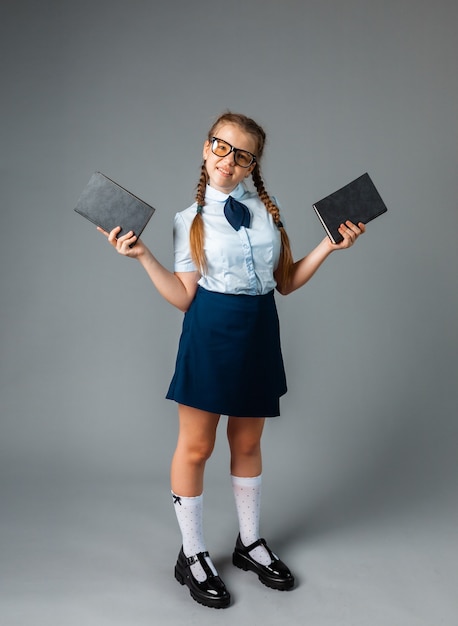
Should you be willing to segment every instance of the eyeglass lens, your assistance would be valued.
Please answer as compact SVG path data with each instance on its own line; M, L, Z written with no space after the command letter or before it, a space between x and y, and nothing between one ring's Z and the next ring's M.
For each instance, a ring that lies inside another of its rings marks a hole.
M212 151L215 155L220 157L224 157L234 151L234 159L237 165L246 168L250 166L256 158L250 152L235 148L226 142L217 138L213 138L211 146Z

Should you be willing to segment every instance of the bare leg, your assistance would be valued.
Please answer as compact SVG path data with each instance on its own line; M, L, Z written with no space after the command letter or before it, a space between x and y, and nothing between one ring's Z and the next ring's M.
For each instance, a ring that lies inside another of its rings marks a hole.
M214 447L217 426L219 421L219 415L179 404L179 432L177 446L172 460L171 471L171 488L174 493L186 497L194 497L202 494L204 473L206 462L211 455Z
M228 439L231 452L231 472L232 476L247 477L259 476L262 472L261 438L265 422L265 418L240 418L230 417L228 421L227 432Z

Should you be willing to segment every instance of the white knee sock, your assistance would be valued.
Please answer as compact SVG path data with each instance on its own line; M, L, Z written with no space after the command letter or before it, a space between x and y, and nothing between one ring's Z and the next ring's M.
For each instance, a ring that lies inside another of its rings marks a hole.
M186 557L193 556L206 550L203 532L203 495L195 497L184 497L176 495L172 492L174 506L177 518L182 535L183 551ZM199 562L191 564L191 571L195 578L200 582L204 581L207 577L206 573ZM206 557L207 563L216 576L217 572L210 558Z
M260 538L259 531L261 492L262 475L247 478L231 476L232 485L236 504L240 530L240 537L244 546L248 546ZM263 546L258 546L250 552L250 556L262 565L270 565L271 559L269 554Z

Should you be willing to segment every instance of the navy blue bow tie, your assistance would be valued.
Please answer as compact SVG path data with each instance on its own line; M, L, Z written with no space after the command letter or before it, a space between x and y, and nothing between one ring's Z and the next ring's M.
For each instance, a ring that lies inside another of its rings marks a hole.
M231 196L229 196L226 201L224 207L224 213L226 218L233 228L237 231L239 230L241 226L248 228L250 227L250 213L247 207L243 204L238 201Z

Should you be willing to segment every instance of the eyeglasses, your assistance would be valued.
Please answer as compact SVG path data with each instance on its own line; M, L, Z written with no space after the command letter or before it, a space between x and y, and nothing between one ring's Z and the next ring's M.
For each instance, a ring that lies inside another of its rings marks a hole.
M224 157L228 155L232 152L234 153L234 159L236 164L243 168L249 168L256 160L256 156L248 151L237 148L234 147L225 141L215 137L212 137L211 142L211 149L214 154L219 157Z

